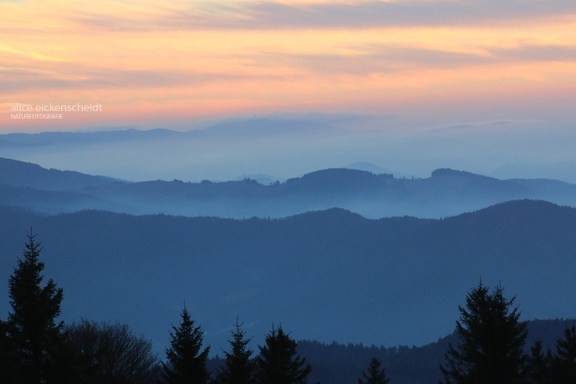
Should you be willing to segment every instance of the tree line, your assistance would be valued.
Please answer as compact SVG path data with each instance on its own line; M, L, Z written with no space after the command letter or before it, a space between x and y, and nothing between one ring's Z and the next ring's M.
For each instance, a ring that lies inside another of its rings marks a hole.
M251 339L246 337L241 323L237 320L231 333L229 350L224 352L223 364L211 373L207 367L210 346L203 347L203 331L192 318L185 305L181 312L179 323L169 332L170 344L165 350L166 359L161 361L153 354L151 341L132 333L126 324L97 322L85 319L68 325L58 319L64 292L51 278L43 285L44 264L40 259L42 246L31 232L27 238L22 255L9 279L9 302L12 309L5 320L0 320L0 382L8 384L96 383L109 384L230 384L306 384L312 368L297 351L297 343L281 326L272 328L256 356L248 346ZM563 338L557 340L554 351L544 351L541 342L536 342L528 353L524 353L527 333L526 322L520 320L520 310L514 306L515 298L507 299L500 285L491 290L481 282L467 294L465 306L459 307L460 317L456 322L457 343L449 346L445 354L445 361L439 368L444 378L441 384L572 384L576 382L576 330L574 325L566 329ZM357 380L357 384L391 384L378 358L372 358L366 369Z
M12 309L6 320L0 320L0 382L4 384L64 384L68 383L107 384L305 384L312 368L297 352L297 342L281 327L273 327L256 357L252 357L253 352L248 347L249 340L237 319L230 342L230 351L224 351L224 363L213 376L206 368L210 347L203 347L203 330L195 323L186 307L182 309L180 323L170 331L170 345L165 351L167 360L159 362L157 357L153 354L151 341L132 333L126 325L118 323L99 323L85 319L67 326L56 318L60 316L63 291L51 278L43 285L44 262L40 260L41 244L31 232L9 280L9 302Z

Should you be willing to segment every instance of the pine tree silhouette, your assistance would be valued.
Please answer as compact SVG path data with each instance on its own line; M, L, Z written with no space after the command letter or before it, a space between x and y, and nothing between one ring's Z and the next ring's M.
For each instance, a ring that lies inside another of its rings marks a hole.
M232 334L232 340L229 341L230 345L230 351L224 351L225 359L225 366L218 372L215 383L220 384L252 384L256 383L254 374L255 368L254 362L251 358L252 352L248 347L250 340L245 338L245 332L242 328L237 319Z
M522 384L523 367L526 359L523 350L527 334L526 323L519 320L520 315L517 308L511 308L514 302L514 298L509 300L504 297L502 286L497 286L492 294L481 282L467 295L465 308L459 306L460 320L456 322L456 332L459 337L459 343L457 347L450 345L445 357L446 365L441 367L446 384L466 384L470 383L501 384Z
M195 322L191 318L188 310L184 307L181 316L181 321L178 327L173 326L173 332L170 333L171 342L169 348L166 348L167 363L162 362L162 373L167 383L172 384L207 384L209 377L209 373L206 366L209 349L208 347L201 351L203 340L203 332L199 326L195 327Z
M297 353L297 344L280 326L278 329L274 329L266 336L265 345L260 348L260 354L256 359L258 384L305 384L311 371L310 365L306 363L305 358L300 357Z
M388 384L390 380L386 377L384 369L380 369L381 363L377 358L372 358L369 364L368 371L362 373L362 378L358 379L358 384Z
M53 280L49 279L46 285L42 287L44 264L40 259L41 249L41 243L37 242L34 234L30 233L21 256L18 260L17 265L9 279L9 296L12 309L8 316L7 321L2 323L3 341L12 364L8 367L2 367L11 371L2 373L6 381L10 377L20 383L40 384L48 381L48 377L54 363L55 357L64 341L63 332L63 322L56 322L56 318L60 315L60 308L63 297L63 289L57 287Z

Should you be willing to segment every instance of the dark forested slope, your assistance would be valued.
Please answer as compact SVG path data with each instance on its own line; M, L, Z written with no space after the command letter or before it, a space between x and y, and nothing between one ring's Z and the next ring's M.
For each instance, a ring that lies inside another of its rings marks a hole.
M81 317L128 322L160 345L165 345L170 324L176 321L184 302L207 332L207 342L216 345L215 350L224 345L237 315L247 326L247 331L257 339L266 333L272 324L281 322L295 337L322 341L359 342L390 346L400 344L421 345L451 332L465 293L481 279L488 285L503 283L508 295L515 295L525 318L573 317L576 312L574 274L576 267L576 210L540 201L514 201L467 214L440 220L404 217L370 220L340 209L308 213L281 219L247 219L190 218L161 215L135 216L98 211L88 211L52 216L42 216L11 208L0 209L0 282L7 280L31 228L43 242L47 276L52 277L66 290L62 314L68 319ZM0 288L0 311L6 313L8 308L6 288L4 283Z
M456 334L452 334L432 343L422 346L406 346L384 347L372 345L332 343L323 343L307 340L299 342L299 351L314 368L309 379L309 383L336 384L344 384L355 383L369 364L370 359L375 357L380 360L392 384L437 384L442 377L439 365L445 363L444 356L449 344L455 346L459 343ZM574 324L575 320L571 319L563 320L538 320L528 321L527 327L528 335L525 346L525 353L530 355L530 349L536 341L542 342L544 352L550 349L552 353L556 352L555 345L556 341L564 337L564 330Z

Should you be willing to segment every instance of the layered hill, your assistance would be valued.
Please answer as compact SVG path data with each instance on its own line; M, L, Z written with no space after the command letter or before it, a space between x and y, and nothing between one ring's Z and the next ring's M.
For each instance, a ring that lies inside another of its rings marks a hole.
M251 179L223 182L203 181L198 183L160 180L141 182L131 182L73 172L42 168L38 165L0 158L0 191L3 205L20 207L49 214L78 211L84 209L96 209L129 214L162 214L189 216L213 216L229 218L245 218L256 217L279 218L311 211L342 208L369 218L376 218L407 215L424 218L441 218L475 210L506 201L522 199L540 199L563 205L576 206L576 185L552 180L509 179L502 180L451 169L438 169L425 179L396 178L390 174L379 174L353 169L325 169L279 182L265 185Z

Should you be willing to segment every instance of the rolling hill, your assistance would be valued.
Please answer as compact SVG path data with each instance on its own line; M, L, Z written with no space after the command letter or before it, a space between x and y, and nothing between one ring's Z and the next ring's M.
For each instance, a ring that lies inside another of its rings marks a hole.
M390 174L379 174L353 169L324 169L280 182L264 185L250 179L223 182L203 181L198 183L160 180L137 182L128 182L100 176L92 176L69 171L48 170L34 164L0 158L0 191L3 205L21 207L49 214L94 209L139 215L148 214L162 214L189 216L212 216L228 218L279 218L312 211L341 208L373 219L396 216L411 216L423 218L438 218L452 216L512 200L527 199L545 200L562 205L576 206L576 185L552 180L538 180L518 179L502 180L451 169L438 169L425 179L396 178Z

